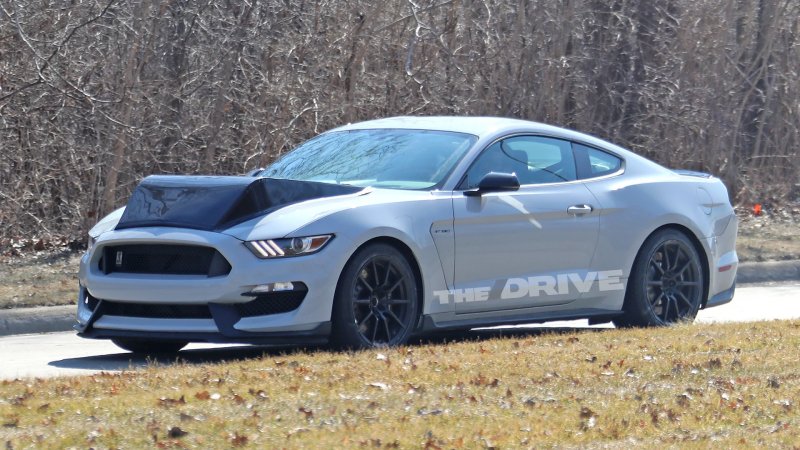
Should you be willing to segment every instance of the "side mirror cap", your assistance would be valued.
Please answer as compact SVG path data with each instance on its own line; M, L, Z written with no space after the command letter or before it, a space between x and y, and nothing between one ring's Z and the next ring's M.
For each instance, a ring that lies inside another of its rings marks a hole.
M520 187L519 181L515 173L508 173L488 172L480 181L477 188L465 191L464 192L464 196L479 196L484 193L495 192L502 192L517 191Z

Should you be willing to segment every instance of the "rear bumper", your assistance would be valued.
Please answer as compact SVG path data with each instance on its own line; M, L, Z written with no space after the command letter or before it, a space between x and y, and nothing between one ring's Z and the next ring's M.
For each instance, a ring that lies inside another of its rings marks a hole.
M714 235L707 240L708 246L709 281L708 290L709 296L703 307L718 306L730 302L733 298L739 262L736 250L736 238L738 230L738 220L732 209L729 214L724 215L717 219L714 228Z
M735 292L736 284L734 283L729 289L721 292L715 295L706 302L704 308L708 308L723 305L732 301Z

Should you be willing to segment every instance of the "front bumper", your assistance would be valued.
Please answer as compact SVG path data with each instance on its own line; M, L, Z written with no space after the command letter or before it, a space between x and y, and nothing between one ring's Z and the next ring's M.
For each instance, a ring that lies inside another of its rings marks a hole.
M75 328L80 337L94 339L109 339L130 338L188 342L227 343L242 343L270 345L326 344L331 331L331 322L324 322L312 330L304 331L282 332L248 333L246 336L238 335L231 336L224 333L195 333L173 332L150 332L123 330L110 330L91 328L82 330L77 324Z
M324 342L330 331L331 309L339 274L344 263L337 255L347 255L343 248L338 250L335 239L320 253L300 257L263 260L256 258L238 239L222 233L156 227L114 231L100 236L94 248L82 258L79 273L80 288L79 292L76 330L80 336L91 338L144 338L212 342L280 343L284 340L294 342ZM216 248L232 266L230 272L224 276L173 275L129 273L105 273L98 263L106 245L163 244L198 245ZM260 315L247 310L246 304L254 302L253 295L243 295L252 291L255 286L286 281L303 284L306 293L295 309ZM147 310L144 314L127 312Z

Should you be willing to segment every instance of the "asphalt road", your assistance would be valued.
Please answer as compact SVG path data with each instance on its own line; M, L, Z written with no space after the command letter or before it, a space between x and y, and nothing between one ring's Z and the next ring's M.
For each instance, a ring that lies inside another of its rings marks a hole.
M147 358L136 356L122 351L108 341L97 341L78 338L72 332L10 336L0 338L0 379L9 379L25 377L44 377L85 374L107 371L129 370L144 367L153 362ZM800 282L742 286L737 289L734 300L729 304L700 312L696 322L741 322L765 320L800 318ZM185 363L217 362L257 357L265 353L278 354L292 349L271 349L263 347L197 344L192 344L178 356L168 360L158 361L158 364L170 364L178 358ZM588 326L587 321L556 321L545 325L506 327L475 330L460 335L472 339L512 333L517 334L536 334L547 328L583 328ZM452 340L455 335L449 334L445 339ZM606 328L611 325L599 325Z

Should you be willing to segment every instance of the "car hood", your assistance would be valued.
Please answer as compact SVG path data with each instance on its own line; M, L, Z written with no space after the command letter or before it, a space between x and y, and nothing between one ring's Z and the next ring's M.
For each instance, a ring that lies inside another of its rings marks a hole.
M246 177L176 176L151 176L144 179L133 192L126 207L118 209L101 220L90 232L92 238L111 230L147 227L176 227L220 232L244 240L267 239L283 237L300 228L336 212L367 205L430 198L430 192L368 188L306 181Z
M308 200L283 207L260 217L236 225L222 232L244 241L281 238L291 234L298 229L337 212L374 205L409 201L430 199L432 194L428 191L421 191L373 188L367 188L353 194Z
M358 187L305 181L237 176L151 176L144 179L133 192L124 211L116 225L116 229L151 227L172 227L196 229L208 231L221 231L292 204L309 200L353 194L363 190Z

